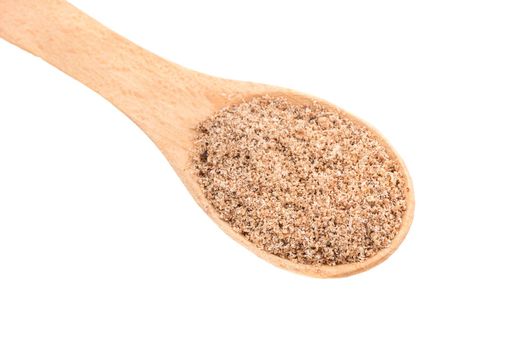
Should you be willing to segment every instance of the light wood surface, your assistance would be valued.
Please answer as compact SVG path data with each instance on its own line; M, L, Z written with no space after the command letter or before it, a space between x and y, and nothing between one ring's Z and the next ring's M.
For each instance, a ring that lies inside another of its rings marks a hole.
M299 102L310 103L314 99L342 112L349 118L374 130L395 157L399 157L387 142L375 129L353 116L324 101L286 89L254 83L234 81L213 77L181 67L143 49L108 29L63 0L0 0L0 37L38 56L103 96L132 120L146 133L162 152L200 206L228 235L263 259L279 267L314 277L342 277L364 271L383 261L396 250L408 231L413 218L414 202L412 184L404 164L403 169L409 181L407 193L408 207L401 229L390 247L361 263L332 266L315 266L298 264L278 257L259 249L242 236L234 232L227 223L221 220L205 198L190 168L190 158L196 125L222 107L258 95L284 95Z

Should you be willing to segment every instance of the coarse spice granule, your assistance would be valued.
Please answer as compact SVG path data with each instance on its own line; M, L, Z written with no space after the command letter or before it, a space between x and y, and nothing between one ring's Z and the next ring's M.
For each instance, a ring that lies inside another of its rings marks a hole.
M299 104L285 98L264 96L226 107L199 125L195 146L193 166L204 195L223 220L260 249L283 258L303 264L322 265L337 265L363 261L389 246L401 227L406 209L407 180L399 163L370 129L315 101L310 104Z

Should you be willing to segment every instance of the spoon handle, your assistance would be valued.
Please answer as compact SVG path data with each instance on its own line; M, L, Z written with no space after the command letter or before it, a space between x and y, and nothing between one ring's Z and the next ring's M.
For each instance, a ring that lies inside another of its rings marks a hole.
M84 84L104 97L121 110L153 138L163 125L176 122L177 107L169 109L158 107L168 105L182 107L190 95L194 96L201 91L191 91L197 88L203 89L203 84L198 84L203 75L186 69L163 59L143 49L105 27L64 0L0 0L0 37L36 55Z

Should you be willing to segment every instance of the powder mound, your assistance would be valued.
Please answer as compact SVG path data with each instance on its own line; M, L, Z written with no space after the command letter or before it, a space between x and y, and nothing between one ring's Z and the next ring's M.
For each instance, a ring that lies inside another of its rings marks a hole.
M225 108L200 124L195 144L193 167L205 196L223 220L230 224L233 229L258 247L272 254L298 263L317 265L336 265L364 261L390 245L400 228L406 211L407 181L397 160L368 128L319 103L297 104L286 98L260 97Z

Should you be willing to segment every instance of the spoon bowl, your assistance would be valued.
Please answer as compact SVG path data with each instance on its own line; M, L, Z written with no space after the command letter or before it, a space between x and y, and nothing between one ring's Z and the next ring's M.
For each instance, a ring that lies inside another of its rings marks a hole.
M263 259L279 267L302 274L317 277L342 277L364 271L382 262L396 250L408 232L414 213L414 196L409 174L401 159L389 144L376 130L359 119L325 101L287 89L267 85L221 79L190 70L170 62L139 47L105 27L63 0L0 0L0 37L36 55L81 82L107 99L139 126L158 147L174 169L196 201L224 232ZM389 152L401 165L401 170L407 179L406 197L408 206L400 229L390 246L362 262L331 266L318 266L295 263L266 252L232 229L229 224L222 220L206 198L191 167L192 152L198 124L225 107L257 96L268 96L283 97L299 104L310 104L316 101L372 131Z

